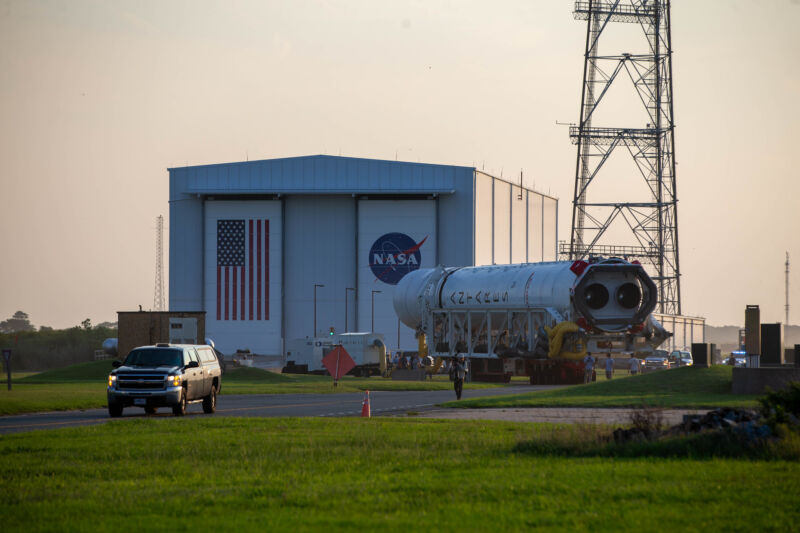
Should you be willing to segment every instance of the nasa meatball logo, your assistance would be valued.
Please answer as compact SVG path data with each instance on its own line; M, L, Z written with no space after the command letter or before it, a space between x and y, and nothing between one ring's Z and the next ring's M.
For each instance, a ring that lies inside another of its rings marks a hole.
M427 236L417 243L406 234L394 232L385 234L376 240L369 251L369 265L376 279L395 286L407 273L420 268L421 260L420 248L426 240Z

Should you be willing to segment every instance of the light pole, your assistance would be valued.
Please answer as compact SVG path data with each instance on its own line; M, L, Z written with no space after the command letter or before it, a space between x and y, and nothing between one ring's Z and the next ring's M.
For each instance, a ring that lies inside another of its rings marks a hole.
M376 293L380 293L383 291L377 290L372 290L371 293L371 332L374 333L374 296Z
M345 332L348 332L348 291L352 291L355 293L356 289L354 288L346 287L345 304Z
M314 284L314 331L312 337L313 338L317 337L316 336L317 326L317 314L316 310L317 298L317 288L321 287L325 287L324 286L323 284Z

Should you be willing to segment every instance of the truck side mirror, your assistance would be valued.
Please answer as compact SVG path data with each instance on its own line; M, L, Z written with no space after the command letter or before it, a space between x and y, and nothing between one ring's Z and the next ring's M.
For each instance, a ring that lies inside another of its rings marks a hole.
M112 367L114 368L118 368L123 365L122 364L120 361L116 360L115 359L112 363Z
M196 361L190 361L185 367L186 369L197 368L199 367L199 363Z

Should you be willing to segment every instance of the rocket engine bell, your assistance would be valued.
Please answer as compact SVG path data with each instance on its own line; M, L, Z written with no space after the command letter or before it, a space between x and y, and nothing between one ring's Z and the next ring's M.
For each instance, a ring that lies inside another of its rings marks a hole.
M398 283L394 296L394 308L401 321L409 327L429 333L431 313L446 311L491 311L515 313L540 310L551 318L549 326L562 321L573 321L586 330L598 332L621 333L646 322L657 301L656 286L640 264L617 259L591 261L565 261L525 264L482 266L475 267L419 269L408 274Z

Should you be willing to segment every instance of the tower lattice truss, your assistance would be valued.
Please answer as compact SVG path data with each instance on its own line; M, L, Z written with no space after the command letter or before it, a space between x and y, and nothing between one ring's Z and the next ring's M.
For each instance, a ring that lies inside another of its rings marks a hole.
M670 17L670 2L666 0L592 0L575 2L574 18L587 21L584 70L579 124L570 127L570 139L578 146L570 243L561 243L560 255L574 260L594 256L620 256L643 263L659 289L658 313L681 315L678 246L677 199L675 172ZM620 27L616 23L628 23L621 41L615 33L611 44L618 47L622 41L641 52L637 53L602 54L599 50L601 37ZM626 159L625 171L619 171L619 158ZM621 98L614 88L624 85Z
M166 311L163 268L163 215L158 215L156 223L156 256L155 277L154 300L153 310L157 311Z

